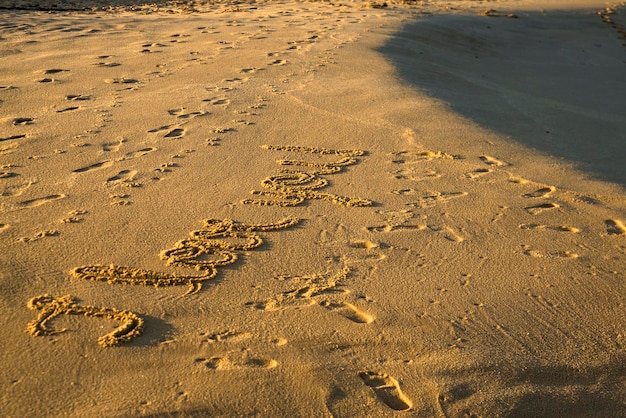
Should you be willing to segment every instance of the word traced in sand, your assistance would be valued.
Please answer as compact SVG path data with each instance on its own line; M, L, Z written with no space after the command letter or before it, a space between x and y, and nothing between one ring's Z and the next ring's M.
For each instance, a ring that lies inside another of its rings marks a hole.
M262 149L325 155L336 155L344 158L331 162L311 162L296 160L277 160L278 164L284 166L292 166L309 168L314 171L294 171L285 169L279 174L266 178L262 183L263 187L270 191L252 191L252 195L267 196L275 199L268 200L264 199L247 199L242 202L245 204L251 204L273 206L298 206L307 199L325 200L336 204L352 207L371 206L372 202L366 199L338 196L333 194L316 191L327 186L329 181L318 176L335 174L341 172L344 167L360 162L356 157L364 155L364 151L358 150L335 150L295 146L282 146L264 145Z
M80 279L137 285L171 286L184 285L189 285L189 293L195 293L201 289L201 282L214 278L217 274L217 267L233 264L237 259L237 254L233 251L247 251L260 247L263 243L262 239L255 231L269 231L287 228L297 224L300 219L292 218L285 218L276 223L263 225L244 224L228 219L221 220L209 219L203 221L204 229L190 232L191 239L187 239L177 242L173 248L161 252L160 257L169 266L175 267L192 268L200 272L198 276L170 274L137 268L126 267L113 265L93 265L78 267L72 270L71 274ZM235 240L244 240L243 244Z
M44 294L33 298L27 303L30 309L40 311L39 315L36 320L30 322L27 327L27 332L34 336L42 336L51 335L63 332L67 330L53 330L47 327L47 323L56 317L61 314L71 314L95 317L102 317L124 323L112 332L98 338L98 344L104 347L114 346L123 342L127 342L141 334L144 322L142 318L131 312L127 311L122 311L110 308L101 308L89 306L83 306L76 304L73 297L68 295L56 298L50 295Z

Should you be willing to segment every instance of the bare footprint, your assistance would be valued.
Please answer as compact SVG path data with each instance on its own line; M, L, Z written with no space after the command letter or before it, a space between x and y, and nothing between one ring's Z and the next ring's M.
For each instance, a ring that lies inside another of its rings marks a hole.
M104 161L92 164L91 165L79 168L72 171L74 173L82 173L98 169L105 168L109 167L113 165L113 161L107 160L105 161Z
M368 324L374 322L374 317L366 312L362 311L355 306L349 303L345 302L340 302L338 303L334 302L324 301L320 303L320 305L332 311L335 311L346 318L356 323L364 324Z
M18 202L18 206L25 208L31 208L40 206L47 203L65 198L68 195L62 194L55 194L39 198Z
M378 373L370 371L365 372L360 372L359 375L366 385L372 388L379 399L389 407L394 410L399 411L406 411L412 408L412 401L402 392L396 379L384 373Z
M524 194L523 197L530 198L536 198L547 197L551 195L556 189L556 188L552 186L548 186L539 189L531 193Z
M607 233L610 235L626 235L626 226L619 220L607 220L606 219L605 224L607 228Z
M485 155L479 157L485 164L498 167L508 166L509 164L503 161L497 159L491 156Z
M533 215L537 215L547 210L555 209L560 207L558 204L554 203L546 203L544 204L537 205L533 206L530 206L525 208L526 211Z

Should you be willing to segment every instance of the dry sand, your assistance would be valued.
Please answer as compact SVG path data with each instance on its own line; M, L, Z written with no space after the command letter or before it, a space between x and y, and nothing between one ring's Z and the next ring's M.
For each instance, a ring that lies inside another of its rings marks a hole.
M88 2L3 1L0 13L0 205L1 415L10 417L243 416L279 417L504 416L619 417L626 412L626 191L626 34L626 8L595 0L550 2L550 8L535 0L432 2L413 4L291 2L151 4ZM59 4L85 11L16 10L12 8L59 9Z

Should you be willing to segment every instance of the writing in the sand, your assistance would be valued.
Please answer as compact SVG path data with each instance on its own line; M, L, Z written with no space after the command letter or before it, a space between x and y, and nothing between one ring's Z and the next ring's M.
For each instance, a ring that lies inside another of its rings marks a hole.
M308 154L333 155L341 157L338 161L326 162L315 162L296 160L278 160L277 163L282 166L300 167L296 170L283 169L280 174L268 177L262 182L262 186L268 190L262 191L252 191L252 195L261 196L265 198L246 199L241 203L258 205L290 207L300 205L308 199L313 199L329 201L336 204L350 207L371 206L373 201L360 198L340 196L319 190L328 186L328 181L320 176L336 174L341 172L343 168L358 163L358 157L364 155L364 151L358 150L335 150L296 146L283 146L265 145L261 147L268 150L296 152Z

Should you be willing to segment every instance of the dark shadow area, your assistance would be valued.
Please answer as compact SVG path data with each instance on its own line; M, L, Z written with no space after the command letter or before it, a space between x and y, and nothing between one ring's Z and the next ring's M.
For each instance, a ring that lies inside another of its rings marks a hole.
M593 11L555 12L545 13L517 13L519 18L456 15L427 17L408 24L379 50L397 67L402 79L432 97L448 104L453 111L475 122L485 129L503 135L528 147L573 162L592 177L626 186L626 45L618 32ZM616 14L619 19L626 17L626 10L622 9L622 15Z

